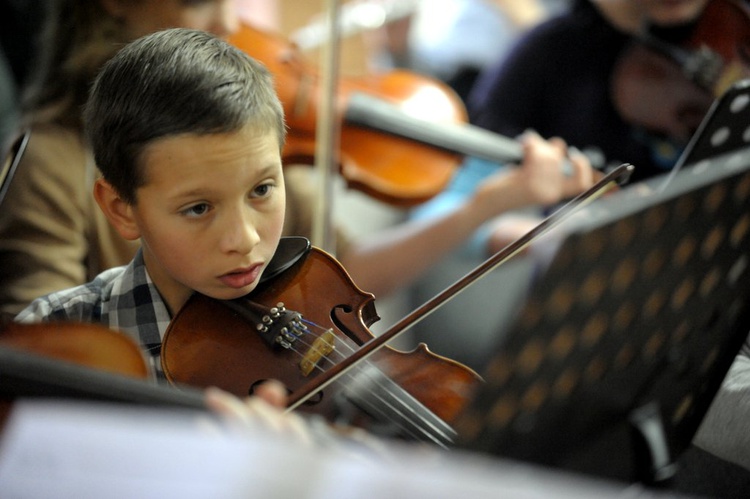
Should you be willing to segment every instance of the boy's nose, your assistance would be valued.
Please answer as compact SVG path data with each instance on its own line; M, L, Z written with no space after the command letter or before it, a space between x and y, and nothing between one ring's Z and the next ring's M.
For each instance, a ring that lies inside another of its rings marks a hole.
M232 253L232 252L245 254L250 253L255 246L260 242L260 236L257 230L250 214L239 214L228 219L220 242L221 250L225 252Z

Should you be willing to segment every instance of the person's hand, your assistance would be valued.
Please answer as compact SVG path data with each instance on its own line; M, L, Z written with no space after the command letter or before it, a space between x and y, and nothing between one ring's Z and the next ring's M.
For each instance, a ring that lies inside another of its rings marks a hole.
M223 418L231 424L250 427L258 427L281 435L288 436L307 445L313 444L313 437L306 421L296 414L285 412L287 396L285 387L277 381L269 381L259 386L256 390L254 395L241 399L229 393L214 387L210 387L205 390L205 403L209 409Z
M565 141L557 137L545 140L534 132L527 132L520 137L520 141L523 147L524 159L519 169L514 172L517 176L518 187L525 196L527 204L537 204L543 206L551 205L578 194L592 186L594 182L594 172L588 159L576 149L568 147Z
M564 140L557 138L546 140L534 132L527 132L518 138L523 148L524 160L518 167L500 170L495 174L485 179L478 188L471 201L472 213L482 221L493 220L487 242L488 255L494 254L519 238L535 227L542 220L538 215L512 215L516 210L529 207L547 207L579 194L592 186L599 175L591 166L590 161L584 155L574 148L569 148Z
M577 150L568 148L564 140L557 138L545 140L534 132L527 132L518 139L522 145L524 157L523 162L517 167L504 168L483 180L470 200L471 212L474 218L483 222L510 211L528 207L549 206L579 194L593 185L596 174L587 158Z

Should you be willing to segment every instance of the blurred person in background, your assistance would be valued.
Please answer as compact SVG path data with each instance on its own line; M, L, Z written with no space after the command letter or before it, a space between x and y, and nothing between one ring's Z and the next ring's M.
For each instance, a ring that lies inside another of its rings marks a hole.
M382 28L370 36L375 68L404 68L435 77L447 83L465 100L478 74L485 68L504 57L523 33L540 22L563 11L569 0L529 0L521 2L510 0L411 0L412 10L409 15L385 24Z

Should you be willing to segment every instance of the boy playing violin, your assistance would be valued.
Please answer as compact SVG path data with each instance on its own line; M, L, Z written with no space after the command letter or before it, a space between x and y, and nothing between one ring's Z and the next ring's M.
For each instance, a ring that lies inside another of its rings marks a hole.
M216 299L234 299L253 291L275 251L281 236L285 213L285 184L280 157L285 138L283 112L269 72L246 54L209 34L183 29L173 29L148 35L126 46L105 65L94 83L84 116L86 132L102 175L93 188L96 201L116 231L127 240L140 240L141 247L129 265L104 271L89 283L38 298L15 318L21 322L64 320L99 322L132 336L145 351L158 378L163 379L160 358L161 343L170 320L195 291ZM475 211L457 213L450 223L458 226L450 235L459 238L462 230L471 230L479 216L532 197L541 200L559 195L569 181L590 183L588 164L581 158L571 158L577 174L567 180L544 174L557 168L565 155L564 144L532 136L524 144L526 157L515 182L502 181L498 189L486 187L487 194L500 189L506 196L479 195ZM283 406L284 393L278 386L267 397ZM421 253L425 256L440 250L430 246Z
M237 298L253 291L275 251L281 235L285 211L285 192L280 155L286 132L281 105L274 90L272 77L262 65L214 36L195 30L173 29L146 36L122 49L103 69L93 87L85 113L85 125L102 177L95 182L94 193L97 203L118 232L127 240L141 240L141 248L129 265L105 271L89 283L37 299L15 318L20 322L64 320L99 322L132 336L147 353L154 372L163 379L160 361L161 341L173 314L179 310L194 291L219 299ZM209 391L209 403L228 411L243 412L231 397ZM273 405L284 406L284 391L273 384L259 394Z
M105 271L91 282L38 299L16 317L17 321L71 320L100 322L133 336L150 355L155 372L160 372L159 353L161 340L172 315L178 311L194 291L219 299L233 299L253 291L280 240L285 211L285 192L280 153L285 137L282 107L274 91L272 78L262 65L221 40L199 31L175 29L154 33L128 45L104 66L94 85L85 112L85 126L102 176L93 186L96 201L112 225L126 240L141 240L141 248L129 265Z

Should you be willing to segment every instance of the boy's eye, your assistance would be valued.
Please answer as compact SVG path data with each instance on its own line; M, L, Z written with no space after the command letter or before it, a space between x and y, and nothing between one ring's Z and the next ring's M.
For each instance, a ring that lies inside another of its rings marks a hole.
M274 185L270 183L265 183L267 184L262 184L257 186L253 191L253 197L257 197L259 198L263 197L267 197L271 192L274 186Z
M208 212L209 208L208 204L204 203L200 203L202 204L197 204L183 210L182 213L189 216L196 216L194 217L200 216Z

